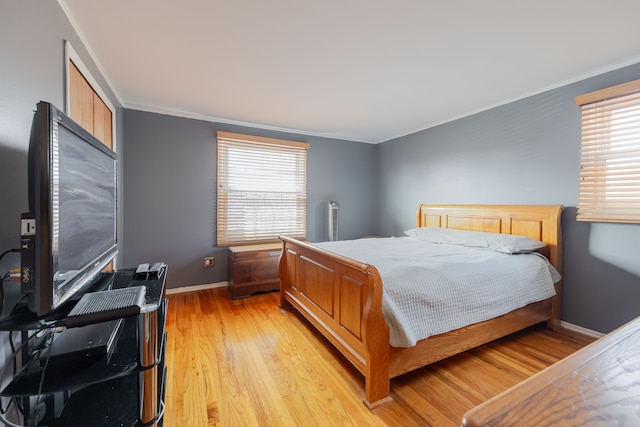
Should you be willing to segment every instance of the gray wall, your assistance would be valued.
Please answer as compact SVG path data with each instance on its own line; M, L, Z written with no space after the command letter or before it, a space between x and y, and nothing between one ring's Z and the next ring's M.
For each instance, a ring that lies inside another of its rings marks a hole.
M37 103L41 100L51 102L63 111L65 106L64 41L68 40L117 110L116 151L122 153L122 111L116 98L95 65L57 2L29 0L22 1L0 0L0 56L2 63L0 67L0 195L2 202L0 213L0 251L19 246L19 221L21 213L28 210L27 197L27 154L32 117ZM5 270L0 264L0 273ZM121 231L118 239L123 238Z
M578 193L580 130L579 108L575 104L575 96L609 86L640 78L640 63L521 100L379 145L378 232L387 235L399 235L414 224L418 203L523 204L562 204L566 206L562 221L564 236L564 286L562 319L570 323L605 333L640 314L640 224L613 224L576 222L575 217Z
M326 202L336 199L340 204L340 237L344 239L355 238L375 232L375 225L377 149L374 145L276 132L125 109L124 179L126 183L124 206L126 244L124 248L124 265L136 265L142 262L164 261L169 264L167 288L223 282L227 280L227 252L225 247L216 247L215 204L216 174L216 134L217 130L307 142L311 144L308 154L308 192L307 237L310 241L326 240ZM217 260L214 268L203 268L204 256L214 256Z
M87 53L74 30L57 2L53 1L21 0L0 0L0 252L20 246L20 214L28 210L27 195L27 154L32 118L37 102L45 100L64 110L65 93L64 76L64 39L69 40L75 50L115 106L119 104ZM5 289L7 296L3 317L17 300L19 287L7 282ZM12 254L0 261L0 275L20 265L19 256ZM0 370L10 352L6 332L0 332ZM118 151L122 151L122 129L121 120L116 133L118 145ZM119 108L117 112L119 119L122 113Z

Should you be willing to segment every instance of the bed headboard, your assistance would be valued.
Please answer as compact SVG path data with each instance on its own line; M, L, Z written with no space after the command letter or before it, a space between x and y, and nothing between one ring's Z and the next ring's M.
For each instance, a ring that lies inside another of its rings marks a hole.
M518 235L526 236L543 242L548 245L539 251L547 257L552 265L562 274L563 260L562 249L561 216L563 205L441 205L421 204L418 209L416 226L421 227L435 227Z

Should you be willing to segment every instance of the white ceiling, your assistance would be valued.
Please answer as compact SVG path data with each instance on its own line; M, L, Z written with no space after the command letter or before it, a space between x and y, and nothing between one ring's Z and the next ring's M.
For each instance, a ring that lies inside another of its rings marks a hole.
M373 143L382 142L613 69L640 61L640 0L628 0L348 0L59 0L123 106L127 108Z

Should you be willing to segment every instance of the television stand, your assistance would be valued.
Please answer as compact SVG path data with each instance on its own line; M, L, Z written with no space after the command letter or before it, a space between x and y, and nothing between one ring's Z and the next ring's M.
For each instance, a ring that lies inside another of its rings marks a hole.
M138 314L115 321L121 324L109 351L96 353L88 346L66 356L64 350L46 363L47 350L41 351L39 356L30 357L30 344L39 345L29 341L22 350L22 368L0 394L4 396L21 398L25 408L25 423L29 422L33 425L66 426L89 425L93 426L136 425L154 426L162 424L164 412L164 387L166 379L165 354L166 338L165 323L168 300L164 297L165 275L142 280L135 277L135 269L126 269L104 274L106 280L112 281L111 289L123 289L139 286L144 286L144 301ZM10 316L0 321L0 330L23 331L23 341L31 330L35 330L42 326L42 320L33 314L29 314L25 306L15 307ZM44 417L36 421L28 418L35 418L36 409L30 411L30 396L42 395L46 406ZM48 322L65 319L77 301L46 317ZM54 338L54 343L60 343L65 334L100 325L90 325L65 330ZM108 343L110 337L99 337ZM107 329L105 334L111 334L114 329Z

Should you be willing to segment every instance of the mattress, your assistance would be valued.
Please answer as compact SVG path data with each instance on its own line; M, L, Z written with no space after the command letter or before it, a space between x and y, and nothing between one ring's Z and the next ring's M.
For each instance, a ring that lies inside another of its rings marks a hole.
M316 243L315 246L376 267L381 276L383 284L383 313L389 328L391 345L395 347L411 347L424 338L456 329L502 315L531 303L543 300L555 295L554 283L560 280L560 275L545 257L537 253L517 254L506 254L487 249L432 243L410 237L378 238Z

